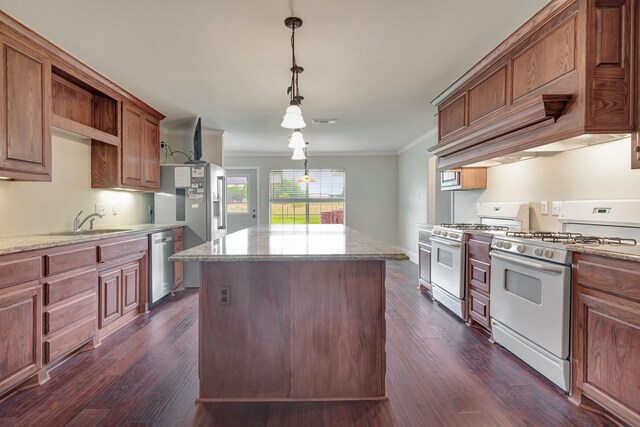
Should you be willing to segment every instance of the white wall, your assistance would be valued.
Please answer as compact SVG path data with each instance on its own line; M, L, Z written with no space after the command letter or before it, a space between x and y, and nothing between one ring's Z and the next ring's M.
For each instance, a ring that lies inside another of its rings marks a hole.
M417 263L418 251L418 223L438 223L450 221L451 195L447 192L441 192L439 188L439 176L435 169L436 167L435 157L429 156L427 149L437 143L437 133L435 129L424 135L420 142L399 154L398 169L398 245L406 251L413 262Z
M106 205L107 217L95 220L95 227L100 228L130 224L149 223L148 206L152 201L152 195L144 193L121 191L112 191L91 189L91 149L89 141L54 134L52 141L52 169L53 181L48 183L0 181L0 237L51 232L71 229L75 217L81 209L86 214L95 212L95 203L102 203ZM112 214L114 205L117 210L117 216Z
M531 229L557 231L561 230L561 224L551 215L544 216L540 214L540 201L547 200L551 209L551 201L605 199L619 199L640 198L640 170L631 170L630 165L630 141L627 139L569 151L545 158L537 158L520 162L488 168L488 176L487 189L455 193L455 222L476 222L475 207L476 202L499 201L529 201L532 205L530 224Z
M335 168L344 169L346 174L346 225L384 243L392 245L397 245L398 201L398 157L394 155L386 156L316 156L309 154L309 168ZM252 156L226 155L225 160L225 167L259 167L260 190L257 196L265 198L259 202L258 218L260 223L268 223L268 178L270 169L303 169L302 161L292 161L290 157L278 156Z
M224 160L223 154L224 148L224 131L218 130L202 130L202 156L201 160L218 165L223 166ZM174 132L161 130L161 140L169 145L173 151L181 151L190 155L193 150L193 132ZM161 164L185 163L188 159L183 155L176 152L173 157L166 157L164 149L160 149L160 160Z

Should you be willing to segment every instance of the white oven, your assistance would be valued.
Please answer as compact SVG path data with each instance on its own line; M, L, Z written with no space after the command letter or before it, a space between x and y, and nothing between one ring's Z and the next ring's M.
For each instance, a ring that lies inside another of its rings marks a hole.
M571 267L567 265L492 250L491 255L491 312L494 339L565 390L569 392L570 380L569 351L570 339L569 334L570 312Z
M466 311L464 301L465 291L465 261L466 251L464 242L447 240L432 236L431 273L431 280L433 288L434 297L438 302L442 304L465 320L466 320Z

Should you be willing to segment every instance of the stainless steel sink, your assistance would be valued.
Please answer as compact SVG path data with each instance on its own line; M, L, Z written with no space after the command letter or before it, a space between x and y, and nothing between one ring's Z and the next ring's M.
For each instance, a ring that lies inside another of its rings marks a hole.
M132 229L96 229L92 230L72 231L55 232L53 233L48 233L45 235L52 236L72 236L95 235L99 235L104 234L122 232L129 231Z

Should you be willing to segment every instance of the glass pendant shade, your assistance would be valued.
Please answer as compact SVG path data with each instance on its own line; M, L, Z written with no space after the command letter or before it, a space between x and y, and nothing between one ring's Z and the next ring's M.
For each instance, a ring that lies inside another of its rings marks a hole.
M301 176L298 180L298 183L310 183L315 182L315 179L312 177L306 172L305 175Z
M300 107L297 105L290 105L286 110L285 114L283 116L283 120L281 124L282 128L293 129L300 129L306 127L306 123L304 121Z
M306 147L306 146L303 134L301 133L299 129L296 129L293 133L289 139L289 143L288 147L294 149L302 149Z
M306 158L303 148L295 148L291 159L294 160L305 160Z

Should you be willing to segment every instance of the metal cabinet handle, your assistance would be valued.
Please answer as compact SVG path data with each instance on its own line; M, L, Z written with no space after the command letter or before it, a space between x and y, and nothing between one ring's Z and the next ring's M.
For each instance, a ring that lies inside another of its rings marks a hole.
M502 254L495 251L491 251L490 256L505 260L513 263L522 265L534 268L545 271L559 274L563 272L563 268L561 267L554 266L530 261Z

